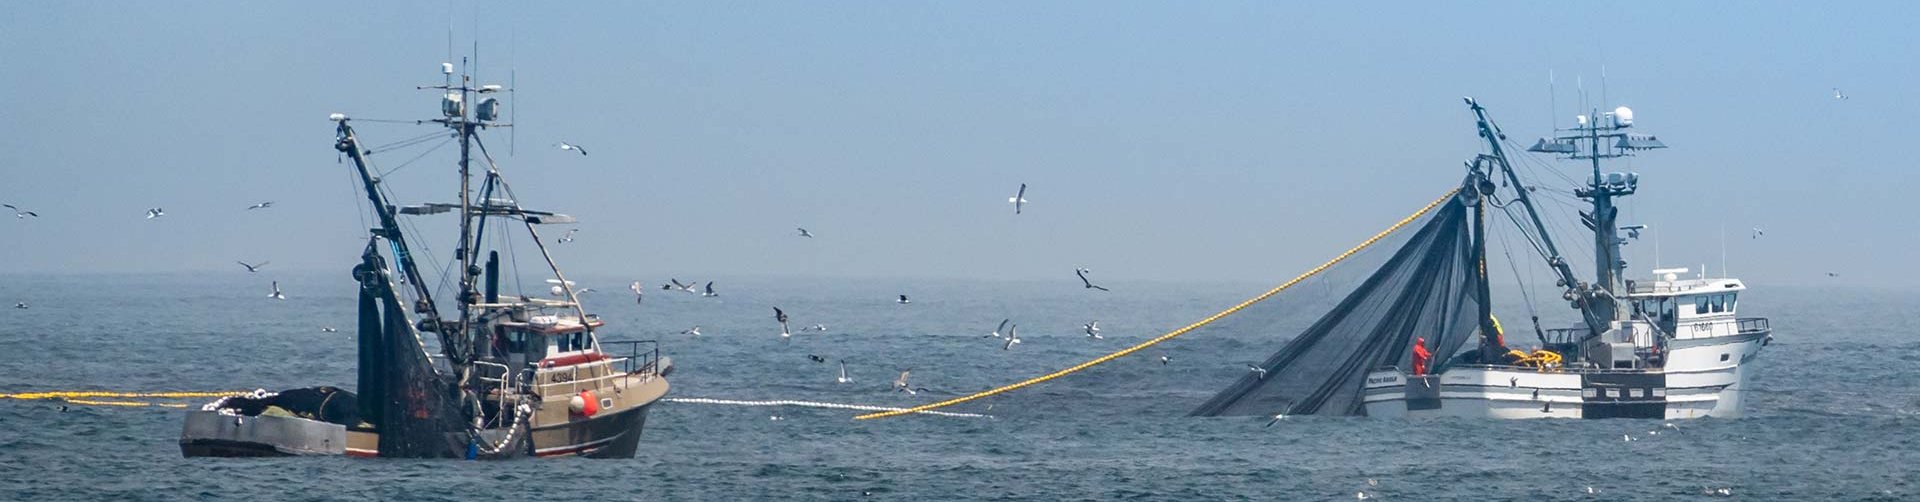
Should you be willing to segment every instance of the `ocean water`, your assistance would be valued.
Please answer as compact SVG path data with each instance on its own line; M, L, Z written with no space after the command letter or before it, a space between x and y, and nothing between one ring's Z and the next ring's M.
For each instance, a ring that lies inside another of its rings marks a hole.
M1703 490L1728 487L1732 498L1756 500L1920 500L1920 311L1910 291L1756 285L1741 301L1742 315L1771 317L1777 340L1756 360L1745 418L1680 421L1680 431L1650 435L1662 422L1645 420L1519 421L1295 417L1269 428L1261 418L1188 418L1184 414L1273 350L1329 300L1334 287L1282 294L1271 308L1277 329L1207 330L1061 380L953 409L994 415L991 419L913 417L855 422L848 411L662 403L653 409L637 459L624 460L549 459L500 462L373 460L341 458L185 459L178 451L182 409L75 406L63 414L55 401L0 401L0 498L15 500L466 500L470 499L803 500L1355 500L1357 491L1387 500L1660 500L1723 498ZM676 364L670 397L788 399L901 407L1009 383L1083 361L1191 322L1264 290L1263 284L1114 283L1111 295L1088 291L1071 282L946 281L747 277L722 280L718 299L659 290L651 277L645 303L636 305L620 277L585 277L588 305L610 321L604 339L657 339ZM0 311L0 392L59 390L154 391L353 386L353 285L344 268L335 274L0 275L0 299L33 307ZM770 306L787 309L796 328L823 322L830 330L779 343ZM982 336L1003 318L1013 318L1026 342L1009 351ZM888 391L894 376L910 367L914 385L931 389L916 396ZM1078 326L1099 318L1106 340L1088 340ZM839 359L847 360L855 384L834 383ZM287 301L266 299L269 279L281 281ZM1520 303L1504 302L1497 314L1524 319ZM910 306L892 302L899 292L913 296ZM1565 316L1565 309L1543 307L1543 316ZM703 337L678 334L697 324Z

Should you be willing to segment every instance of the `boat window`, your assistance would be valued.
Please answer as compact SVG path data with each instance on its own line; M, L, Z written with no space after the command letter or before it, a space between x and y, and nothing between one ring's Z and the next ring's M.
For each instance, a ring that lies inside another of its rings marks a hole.
M1703 296L1698 296L1694 298L1695 307L1694 311L1695 315L1701 315L1709 312L1709 301L1707 297Z
M1737 293L1730 293L1725 295L1727 299L1726 307L1726 311L1731 313L1735 311L1735 307L1737 300Z
M1712 311L1716 313L1725 312L1726 302L1726 295L1712 295Z

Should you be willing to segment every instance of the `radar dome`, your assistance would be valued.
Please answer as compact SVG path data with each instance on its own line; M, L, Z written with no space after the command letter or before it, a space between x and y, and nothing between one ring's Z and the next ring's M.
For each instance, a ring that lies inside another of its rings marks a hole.
M1621 106L1612 111L1617 127L1628 127L1632 125L1633 119L1633 113L1631 109L1625 106Z

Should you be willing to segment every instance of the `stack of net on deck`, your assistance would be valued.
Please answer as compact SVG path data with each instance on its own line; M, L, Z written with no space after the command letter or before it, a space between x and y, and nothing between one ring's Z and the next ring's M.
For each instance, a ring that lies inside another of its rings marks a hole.
M1250 334L1283 346L1263 361L1251 363L1265 370L1264 376L1252 370L1191 412L1196 416L1234 416L1278 414L1364 415L1362 391L1367 372L1389 367L1411 368L1411 349L1416 338L1425 337L1435 369L1476 335L1480 323L1484 291L1479 259L1471 240L1472 210L1455 198L1426 216L1426 220L1402 241L1402 245L1340 301L1303 332L1286 322L1289 298L1272 298L1202 329L1243 336Z

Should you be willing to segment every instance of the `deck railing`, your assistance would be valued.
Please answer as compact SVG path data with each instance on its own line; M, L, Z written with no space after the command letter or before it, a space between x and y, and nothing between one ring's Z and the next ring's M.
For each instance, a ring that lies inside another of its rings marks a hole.
M1736 320L1737 326L1737 333L1742 334L1771 332L1769 318L1754 317L1756 318L1740 318Z

